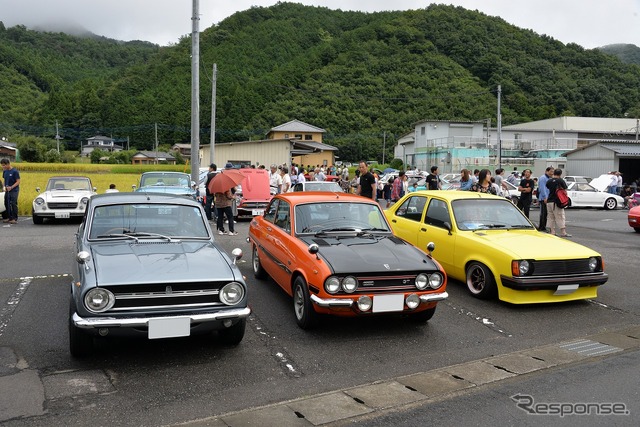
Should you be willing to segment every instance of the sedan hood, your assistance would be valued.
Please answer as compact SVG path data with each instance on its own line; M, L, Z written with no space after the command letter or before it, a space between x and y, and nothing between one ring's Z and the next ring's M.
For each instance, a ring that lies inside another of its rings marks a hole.
M546 233L542 233L535 231L505 230L483 230L467 233L473 233L473 238L481 241L477 244L484 246L490 246L510 254L513 259L536 259L540 260L547 259L583 258L591 256L596 256L599 254L589 248L567 239L560 239Z
M394 236L354 237L350 236L328 237L317 237L310 236L300 238L307 244L319 244L319 255L326 260L336 274L345 273L364 272L375 273L395 271L404 271L431 270L437 269L435 263L423 252Z
M131 241L120 241L114 242L107 242L93 245L91 249L98 285L103 286L138 283L233 280L235 276L228 259L210 242L174 242L142 241L136 244Z

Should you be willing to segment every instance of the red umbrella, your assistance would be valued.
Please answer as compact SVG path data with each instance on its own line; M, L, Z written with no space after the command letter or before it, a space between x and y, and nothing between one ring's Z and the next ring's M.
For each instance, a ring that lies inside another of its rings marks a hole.
M238 171L232 170L225 170L215 175L213 179L209 183L208 187L211 194L223 193L241 183L245 179L245 175Z

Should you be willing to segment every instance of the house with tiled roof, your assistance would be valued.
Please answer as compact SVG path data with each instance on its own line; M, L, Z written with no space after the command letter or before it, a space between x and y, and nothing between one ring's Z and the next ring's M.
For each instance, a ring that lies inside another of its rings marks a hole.
M171 154L166 152L154 151L138 151L132 158L132 164L176 164L176 158Z

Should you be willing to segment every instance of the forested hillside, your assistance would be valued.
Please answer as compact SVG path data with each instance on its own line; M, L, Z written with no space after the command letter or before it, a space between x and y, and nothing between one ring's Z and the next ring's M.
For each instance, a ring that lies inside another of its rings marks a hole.
M434 5L415 11L371 13L347 12L289 3L280 3L268 8L255 7L235 14L201 33L201 143L209 143L211 108L211 76L213 63L218 64L216 141L233 141L263 138L270 128L296 118L327 130L325 142L338 146L342 159L380 158L384 133L389 147L396 138L412 130L413 122L424 119L483 120L491 117L495 126L497 86L501 84L503 125L564 115L621 117L625 114L640 117L640 65L627 64L598 50L588 50L512 26L501 19L453 6ZM87 57L70 54L23 41L8 44L15 52L28 52L20 68L7 61L5 50L0 47L0 78L4 92L8 83L9 103L1 99L0 130L8 126L44 133L58 119L69 144L99 132L129 140L140 149L152 147L154 123L158 123L160 143L188 142L190 137L191 40L186 36L167 49L141 44L110 43L88 66ZM19 27L0 29L0 40L21 37L68 40L68 49L86 50L91 41L58 34L35 33ZM44 62L47 73L43 82L39 76Z
M603 52L612 55L617 56L621 61L626 63L640 65L640 47L636 46L632 44L614 44L605 46L598 48Z

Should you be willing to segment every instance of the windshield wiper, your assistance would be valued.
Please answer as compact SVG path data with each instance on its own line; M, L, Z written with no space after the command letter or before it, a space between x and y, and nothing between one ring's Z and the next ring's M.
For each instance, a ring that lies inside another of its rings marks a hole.
M98 235L97 238L126 238L135 240L137 243L138 239L138 238L129 234L104 234L102 235Z
M335 227L337 228L325 229L321 231L324 232L332 232L349 231L353 232L357 231L361 231L362 230L352 227Z
M131 232L126 234L128 235L135 238L136 237L160 238L165 239L171 242L175 240L172 237L156 233L140 232Z
M509 228L516 229L533 228L531 225L517 224L519 225L513 225L509 226Z
M479 226L479 229L486 229L501 228L505 228L505 225L503 224L483 224Z

